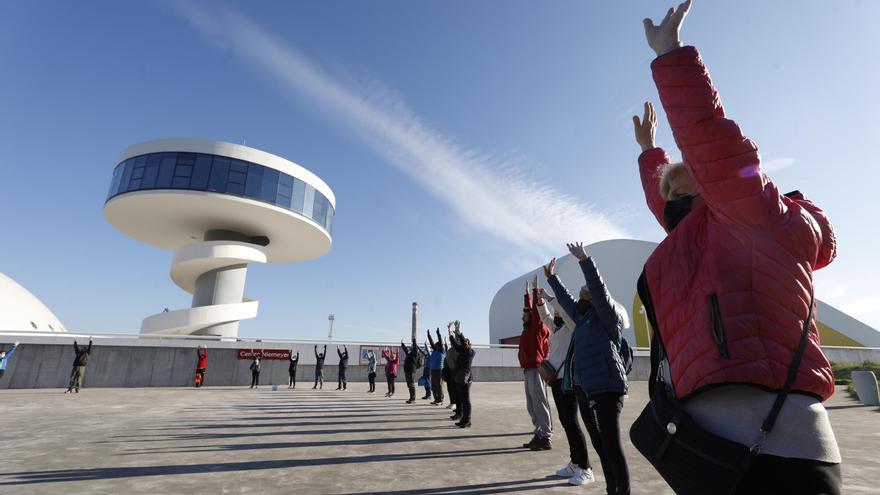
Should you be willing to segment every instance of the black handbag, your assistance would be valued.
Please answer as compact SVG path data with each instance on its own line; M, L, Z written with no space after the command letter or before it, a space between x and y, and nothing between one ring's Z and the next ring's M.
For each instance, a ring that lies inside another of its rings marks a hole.
M740 482L749 469L754 459L761 451L765 438L771 431L794 381L807 343L813 315L813 298L811 294L809 313L804 325L800 341L788 370L787 378L752 445L748 446L723 438L704 430L681 408L660 378L659 368L661 357L665 352L659 333L649 295L643 274L639 281L639 292L646 309L649 321L654 329L651 350L650 400L630 429L630 439L639 452L644 456L677 494L735 494ZM712 486L706 486L705 480L712 480Z

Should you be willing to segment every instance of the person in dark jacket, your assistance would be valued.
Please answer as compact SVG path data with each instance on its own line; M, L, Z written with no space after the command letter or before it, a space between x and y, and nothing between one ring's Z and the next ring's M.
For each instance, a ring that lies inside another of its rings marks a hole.
M459 407L458 400L458 391L454 380L454 376L457 356L456 348L448 346L444 341L444 349L446 353L443 364L443 368L441 372L442 379L446 382L449 399L449 403L446 409L454 409L457 411ZM453 337L452 330L453 323L451 321L447 327L447 331L450 341L450 345ZM438 340L441 339L439 328L437 330Z
M552 448L551 440L553 426L547 392L547 385L537 369L549 355L549 342L550 330L542 321L539 312L539 306L544 304L540 296L542 288L533 286L531 299L529 281L526 279L522 320L523 330L519 341L518 360L523 371L527 410L534 426L533 438L522 446L533 450L548 450Z
M261 369L262 354L257 354L255 355L250 367L252 374L252 382L250 388L258 388L259 382L259 377Z
M367 352L368 368L368 380L369 386L368 393L375 393L375 380L377 373L377 359L373 350L369 348Z
M338 386L336 390L346 390L347 386L346 373L347 363L348 365L349 354L345 345L343 345L344 352L340 352L338 345L336 350L339 357L338 376Z
M92 348L93 340L90 336L89 344L88 347L84 349L79 347L77 342L75 339L73 344L74 346L75 356L68 389L65 393L69 393L73 390L78 393L82 385L85 370Z
M414 375L417 370L416 366L419 355L420 356L416 340L413 337L411 347L407 348L402 339L400 346L404 356L404 369L406 382L409 393L409 399L405 402L408 404L416 403L416 385Z
M467 428L471 427L471 419L472 405L470 395L470 387L473 380L472 365L475 353L472 347L470 339L464 337L460 330L460 321L456 320L454 323L454 330L450 336L450 344L456 351L456 362L453 380L457 389L458 407L455 414L452 418L460 417L460 421L455 424L461 428Z
M289 357L289 389L295 389L296 381L296 375L297 367L300 356L298 350L295 356L293 355L292 348Z
M443 344L438 333L438 341L434 342L431 336L430 329L427 333L430 346L432 350L428 365L431 371L431 388L433 392L434 401L430 403L433 405L440 405L445 401L444 392L442 386L442 372L445 355Z
M204 383L205 376L207 365L207 346L199 346L197 349L197 366L195 380L195 387L197 388L201 387Z
M581 243L567 245L570 252L578 261L587 284L580 290L579 299L575 301L555 274L556 262L554 257L544 269L547 279L555 294L558 302L575 324L572 340L573 358L565 364L563 389L574 388L582 417L594 448L599 456L606 482L607 494L630 494L630 486L628 468L620 437L619 419L628 385L620 351L623 328L629 325L625 309L612 298L593 261L589 256Z
M326 354L327 345L324 345L322 354L317 351L317 345L314 346L314 351L316 359L315 378L315 383L313 389L321 388L323 388L323 370Z

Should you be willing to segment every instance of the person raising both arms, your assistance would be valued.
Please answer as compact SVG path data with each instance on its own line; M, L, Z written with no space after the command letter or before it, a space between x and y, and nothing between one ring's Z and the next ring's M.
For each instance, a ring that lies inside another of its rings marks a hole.
M645 103L643 120L633 116L636 140L642 150L638 163L648 208L668 234L648 258L637 286L653 330L652 369L653 404L664 400L675 404L692 418L697 427L736 444L749 455L750 466L740 478L730 481L739 493L839 494L841 490L840 452L823 402L834 393L834 376L820 345L819 333L813 318L813 272L830 264L836 255L836 237L826 213L798 192L781 194L762 168L757 146L728 115L697 48L683 45L679 32L692 3L688 1L669 11L658 26L646 18L644 24L647 41L658 57L651 64L651 72L683 161L676 163L653 141L658 119L650 102ZM693 470L685 482L697 484L702 493L720 493L719 479L691 466L678 467ZM632 439L638 445L645 437Z

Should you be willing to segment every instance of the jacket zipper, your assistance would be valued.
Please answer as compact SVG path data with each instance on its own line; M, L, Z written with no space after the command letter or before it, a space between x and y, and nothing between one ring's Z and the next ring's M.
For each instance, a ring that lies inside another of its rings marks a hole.
M719 306L717 294L714 293L710 295L712 328L712 335L718 349L721 357L728 360L730 358L724 326Z

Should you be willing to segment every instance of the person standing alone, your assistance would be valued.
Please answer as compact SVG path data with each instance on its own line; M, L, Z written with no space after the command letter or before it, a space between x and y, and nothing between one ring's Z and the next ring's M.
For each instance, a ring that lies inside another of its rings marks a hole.
M259 382L259 377L261 369L261 364L262 354L256 354L250 366L250 369L252 373L252 382L250 388L258 388Z
M85 370L92 348L93 339L90 337L88 348L83 349L79 347L75 339L73 344L76 356L74 360L69 386L65 393L71 393L72 389L78 394L82 384Z

